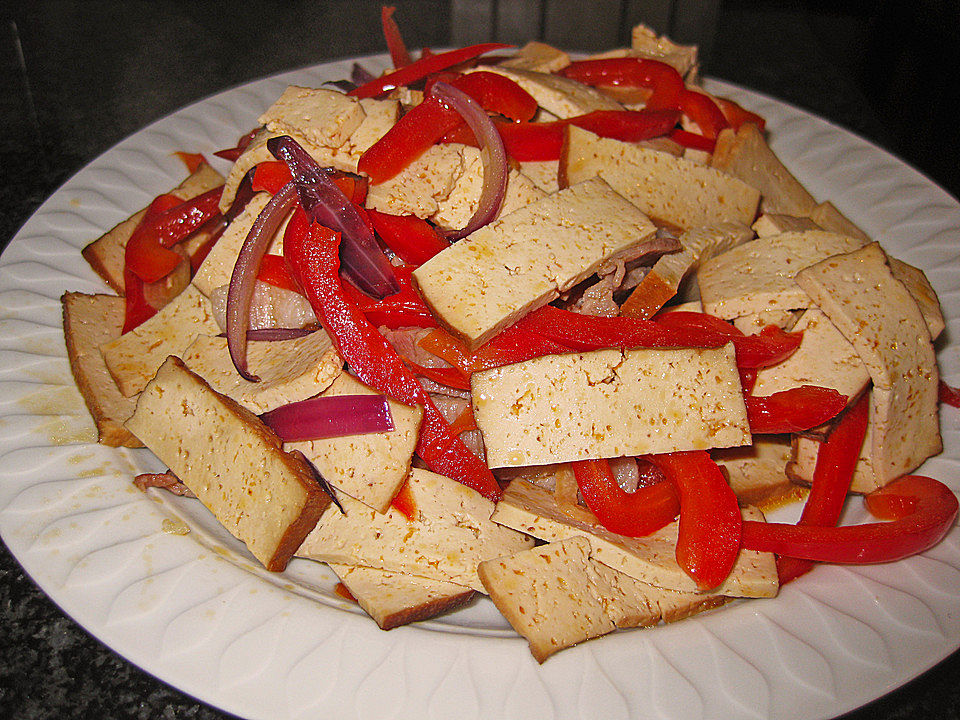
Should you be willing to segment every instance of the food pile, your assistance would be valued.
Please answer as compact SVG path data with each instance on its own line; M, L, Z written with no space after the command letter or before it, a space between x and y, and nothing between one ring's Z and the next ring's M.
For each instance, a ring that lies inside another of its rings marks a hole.
M293 557L327 563L352 598L384 629L435 616L487 593L541 662L557 650L614 630L673 621L739 598L767 598L818 562L889 562L930 548L953 527L958 499L944 484L909 473L942 449L937 420L939 380L932 342L945 327L936 296L922 271L891 257L827 201L813 198L768 148L763 118L699 86L696 48L680 46L638 25L631 46L581 60L537 41L518 49L492 43L411 58L387 7L382 20L395 69L375 78L358 66L342 88L289 87L236 146L217 154L234 163L224 179L200 156L182 155L192 173L182 184L84 248L83 256L116 294L64 294L64 326L72 369L105 445L149 448L171 470L136 482L196 497L270 571L282 571ZM836 528L847 494L863 494L876 523ZM765 523L763 510L806 498L798 525Z

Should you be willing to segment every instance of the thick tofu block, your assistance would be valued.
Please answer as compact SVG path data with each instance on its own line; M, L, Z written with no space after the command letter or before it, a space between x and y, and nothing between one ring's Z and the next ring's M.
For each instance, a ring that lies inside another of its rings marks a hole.
M276 135L289 134L306 139L312 145L334 148L342 146L363 121L365 113L358 99L338 91L322 88L308 88L290 85L272 106L260 116L259 122Z
M388 571L420 576L470 587L480 592L484 591L477 575L477 565L484 560L513 553L531 546L533 542L523 534L491 522L494 504L475 491L449 478L422 469L412 469L408 478L408 485L415 509L414 517L410 520L392 506L384 513L379 513L362 503L342 494L337 496L347 512L343 513L334 505L330 506L297 552L298 556L324 562L366 566Z
M469 602L476 594L474 590L460 585L409 575L370 568L332 563L331 568L364 611L384 630L427 619L460 607Z
M517 83L533 97L539 106L558 118L565 119L589 113L598 110L623 110L623 105L596 89L562 76L549 73L499 65L500 66L486 66L481 69L501 74Z
M858 238L868 243L872 239L860 228L845 216L831 203L827 201L819 204L810 212L810 219L826 230L832 232Z
M104 235L83 248L82 254L94 270L118 294L124 294L124 256L126 244L133 232L146 214L146 207L120 223ZM187 200L223 184L225 179L207 164L203 163L177 187L171 190L172 194L183 200ZM209 237L209 233L201 231L184 242L184 246L188 251L197 244L205 242Z
M230 223L216 243L204 259L192 280L193 285L208 298L215 289L229 284L237 258L249 232L261 212L272 198L268 193L257 193L247 204L242 212ZM282 255L282 240L288 220L285 220L278 229L265 252Z
M121 392L128 397L138 394L147 384L168 355L181 353L201 335L217 335L221 331L215 321L209 301L192 284L150 319L113 341L101 346L101 351L109 371L116 381Z
M413 277L427 303L449 328L475 348L527 313L544 305L592 274L603 262L636 246L653 235L655 228L649 219L601 180L593 179L550 196L507 215L439 253L415 271Z
M721 223L719 224L692 228L680 234L681 252L663 254L644 277L622 307L621 314L639 318L649 318L677 293L681 283L687 275L695 272L703 262L714 256L752 239L754 231L741 223Z
M711 162L712 166L758 189L762 195L761 208L764 213L775 213L804 217L809 216L817 205L817 201L789 171L768 146L761 131L752 123L743 124L737 131L728 128L720 132Z
M528 640L530 651L540 664L556 651L615 630L617 626L606 610L601 592L590 576L589 542L584 538L574 537L561 542L552 543L481 563L479 567L479 575L492 600L517 632Z
M789 358L773 366L758 370L752 394L756 396L767 396L806 384L832 388L854 401L870 382L870 376L853 345L849 343L823 312L816 308L808 308L792 330L803 333L801 345Z
M801 232L824 229L811 219L807 217L800 217L778 213L763 213L757 219L752 226L758 237L765 237L790 232Z
M287 404L315 396L329 386L341 373L343 362L334 349L328 335L322 329L302 337L277 341L252 341L248 343L248 366L251 372L260 378L259 382L251 382L241 377L234 366L229 354L226 337L199 336L184 352L182 358L185 364L219 392L230 397L254 413L261 414Z
M280 572L331 502L316 482L308 465L293 455L283 452L279 439L254 415L231 400L211 389L200 377L188 370L177 357L169 357L139 397L136 411L126 425L200 500L230 533L245 543L250 551L268 570Z
M395 429L388 432L288 443L287 450L299 449L317 468L323 477L339 490L380 512L386 512L392 499L400 489L410 469L412 456L417 444L423 412L422 407L411 407L389 399L389 405ZM342 395L379 394L347 373L343 373L323 392L323 396Z
M738 246L704 263L697 275L701 298L705 312L727 319L766 310L788 310L810 307L811 300L794 279L799 271L833 255L847 253L862 247L863 242L857 239L822 231L808 231L799 233L786 233L761 238Z
M233 202L240 184L247 172L261 162L275 161L276 159L269 150L267 146L267 141L278 134L261 127L232 166L227 176L219 204L222 213L226 213ZM294 136L302 145L306 142L300 137Z
M606 349L583 353L548 356L472 375L474 413L486 447L488 464L495 468L743 445L751 441L733 347L729 345L710 349Z
M107 369L99 349L100 345L120 337L123 323L125 302L122 297L107 295L91 295L69 292L61 297L63 313L65 342L72 373L97 428L99 443L110 446L141 447L141 442L122 426L135 409L135 401L123 395Z
M575 126L569 126L567 143L560 165L561 186L572 185L597 175L653 219L684 228L727 222L738 222L748 225L753 222L760 197L756 189L738 179L690 160L622 141L600 137Z
M942 449L938 418L938 371L930 334L921 312L904 284L894 277L878 244L872 243L855 252L830 258L800 272L796 279L856 350L873 380L872 403L874 412L872 462L878 484L883 485L898 476L913 470L929 457Z
M678 527L676 521L645 538L629 538L612 533L599 526L577 520L564 513L551 493L523 481L513 481L507 488L492 517L494 521L548 542L557 542L573 537L585 536L591 543L591 557L607 566L650 585L679 592L694 593L698 590L693 580L680 568L675 558ZM771 597L776 595L779 587L774 554L742 550L730 575L720 586L711 590L711 594L738 597ZM762 513L755 508L743 508L744 519L764 520Z
M938 297L922 270L895 258L887 256L887 261L893 276L904 285L919 307L932 339L936 339L945 328L945 324Z
M642 24L638 24L631 29L631 49L640 56L664 62L672 66L689 82L694 81L698 73L698 48L694 45L682 45L671 41L668 37L659 35L650 28Z

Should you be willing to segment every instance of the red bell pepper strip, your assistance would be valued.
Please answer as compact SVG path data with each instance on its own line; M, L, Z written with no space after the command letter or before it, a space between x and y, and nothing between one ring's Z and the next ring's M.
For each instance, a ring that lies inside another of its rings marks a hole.
M414 372L442 385L453 388L467 391L471 390L470 380L469 376L456 367L436 367L422 366L407 359L407 364Z
M368 208L367 213L376 233L388 248L405 262L418 266L449 246L449 242L426 221L412 215L400 216L387 214Z
M715 140L721 130L730 126L725 117L710 95L685 88L680 94L678 106L689 118L695 122L700 129L703 136L710 140Z
M647 456L678 487L680 498L679 532L676 553L677 561L701 590L709 590L721 584L731 572L740 550L742 520L736 496L719 467L705 451L689 451Z
M369 322L377 327L384 326L393 329L404 327L419 327L428 328L437 327L437 321L413 287L411 277L414 266L394 266L394 274L400 289L398 292L381 299L375 299L363 293L348 282L343 284L343 291L348 300L356 305L364 314Z
M240 137L235 147L217 151L213 153L216 156L234 163L245 150L256 136L260 129L256 128L248 133Z
M958 500L953 491L941 482L925 476L906 475L867 495L865 501L868 510L876 517L893 521L836 527L823 527L744 521L742 543L746 549L770 552L820 562L848 564L870 564L896 561L924 551L938 543L954 525L958 510Z
M257 279L273 286L302 294L302 291L297 282L290 273L287 263L281 255L265 254L261 260L257 275Z
M950 386L942 380L940 380L938 386L938 401L956 408L960 408L960 390Z
M632 318L592 316L584 315L548 305L530 313L517 323L516 327L538 334L579 351L584 351L612 347L664 347L674 345L672 332L653 321L637 320Z
M255 166L251 179L251 186L254 192L260 192L264 191L274 195L287 184L294 180L286 163L282 161L264 161Z
M821 425L834 417L846 407L848 398L834 389L807 385L798 387L761 397L749 395L744 397L751 433L757 434L802 432Z
M647 107L659 109L678 109L679 95L684 88L683 79L672 66L656 60L625 57L577 61L560 70L559 74L591 86L617 86L650 88L653 92L647 102Z
M629 493L621 489L614 478L607 459L596 459L571 463L580 492L586 504L600 522L603 527L611 532L630 537L644 537L671 523L681 509L676 488L673 483L666 481L638 488L635 492Z
M444 330L438 328L419 341L421 347L450 363L468 375L478 371L521 362L546 355L569 352L570 348L566 346L515 325L503 331L479 348L476 352L472 352L462 343Z
M459 114L445 105L433 96L428 96L421 103L410 110L377 141L361 155L358 164L358 172L369 177L372 184L379 184L394 177L462 121Z
M585 129L603 137L629 142L638 142L668 134L680 120L680 112L673 109L645 109L640 111L622 110L597 110L584 115L571 118L563 122Z
M177 206L167 210L153 220L151 224L158 234L160 242L163 246L168 248L190 236L219 213L219 204L223 189L222 185L182 202Z
M433 471L459 481L493 500L499 499L502 491L486 464L469 450L442 415L411 371L392 347L356 306L347 300L339 275L339 234L309 220L302 208L297 207L284 235L284 256L301 285L319 320L333 341L338 352L362 382L405 404L423 406L424 412L416 452Z
M395 69L398 69L410 65L412 61L397 24L393 17L396 10L395 6L383 6L381 9L381 24L387 46Z
M491 51L511 47L507 44L499 43L483 43L442 53L425 56L407 66L396 70L350 91L348 94L359 98L376 97L397 87L405 86L423 79L432 74L474 59Z
M196 172L206 161L203 155L199 153L189 153L181 151L178 151L174 153L185 165L187 169L191 174Z
M514 81L502 75L487 71L479 71L466 74L452 80L451 84L471 96L487 111L502 115L516 122L531 121L538 109L538 103L530 94ZM431 85L428 81L427 90Z
M746 123L753 123L762 131L765 127L765 119L759 115L748 110L731 100L715 96L711 96L725 117L730 126L736 130Z
M698 134L680 129L674 129L669 134L669 138L681 145L685 147L710 153L714 153L716 141Z
M169 274L180 262L181 256L162 245L156 228L150 223L140 225L129 238L125 248L125 268L145 282L149 283L158 281Z
M409 520L413 520L417 513L417 506L409 487L409 483L405 481L391 502L391 506L405 516Z
M810 491L808 495L798 524L825 527L836 526L840 518L867 429L869 409L869 393L863 393L859 400L841 417L836 426L819 448ZM780 555L777 560L778 573L781 586L811 570L813 562Z

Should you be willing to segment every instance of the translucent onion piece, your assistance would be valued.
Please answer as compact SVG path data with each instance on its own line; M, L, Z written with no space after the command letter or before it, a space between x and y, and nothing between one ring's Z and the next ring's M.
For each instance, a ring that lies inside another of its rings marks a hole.
M271 428L283 442L293 442L343 436L393 431L394 425L386 395L343 395L337 396L316 397L282 406L261 415L261 420Z
M296 188L289 182L268 203L255 221L242 246L234 267L228 291L225 328L229 352L234 365L240 375L249 381L256 382L260 379L247 370L247 338L250 308L261 260L271 240L297 198Z
M501 137L495 125L486 112L479 104L464 92L444 82L436 82L430 92L442 102L461 115L474 134L480 149L484 170L483 185L477 209L465 227L458 231L450 231L444 234L451 240L463 238L494 220L501 210L506 194L509 169L505 148Z
M389 261L376 241L372 231L357 209L313 158L290 136L281 136L268 140L267 146L273 155L287 164L294 179L301 205L312 220L341 234L340 256L342 273L361 290L376 298L381 298L397 293L400 289Z

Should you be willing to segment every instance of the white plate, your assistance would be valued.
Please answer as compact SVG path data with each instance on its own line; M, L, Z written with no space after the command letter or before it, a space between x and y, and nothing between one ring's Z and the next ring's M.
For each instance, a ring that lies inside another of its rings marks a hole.
M129 483L134 473L160 467L147 451L114 450L96 445L94 429L71 378L62 341L59 298L63 291L103 292L103 285L81 260L78 249L179 181L184 172L174 150L211 152L232 145L289 83L312 85L349 76L349 59L261 80L196 103L138 132L83 169L48 200L18 233L0 260L0 530L9 548L43 590L81 625L130 661L172 685L226 711L248 718L489 718L498 717L573 718L822 718L841 713L878 697L922 672L960 646L960 534L956 529L933 551L894 565L854 569L822 568L786 588L775 600L740 602L671 626L620 633L562 652L540 667L486 599L445 618L385 632L332 592L334 579L322 566L296 560L284 575L268 575L196 503L161 494L144 496ZM960 380L960 358L949 338L958 334L960 207L948 194L886 152L816 117L755 93L716 82L711 87L769 118L773 147L816 197L827 198L897 256L926 270L944 305L949 325L938 357L948 380ZM958 488L960 448L956 414L948 410L943 420L946 451L924 470ZM374 70L385 64L380 57L364 61ZM181 518L192 530L178 535ZM863 515L856 502L850 517Z

